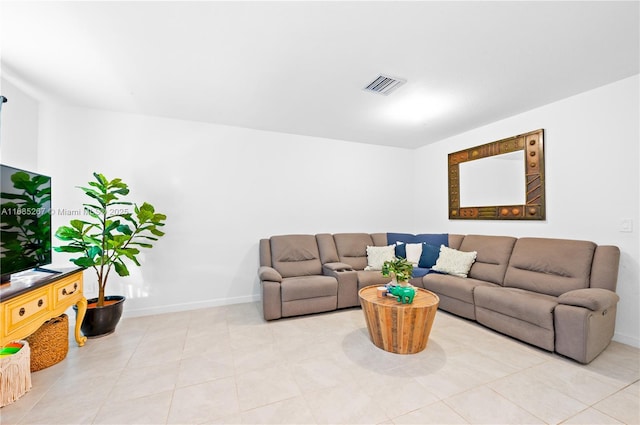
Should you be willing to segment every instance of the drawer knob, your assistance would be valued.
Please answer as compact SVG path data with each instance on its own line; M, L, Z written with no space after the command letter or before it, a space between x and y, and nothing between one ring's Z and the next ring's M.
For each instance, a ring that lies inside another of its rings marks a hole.
M25 313L26 312L24 307L20 308L19 312L19 316L23 316Z
M43 303L43 301L44 300L40 299L37 304L39 306L37 307L42 307Z

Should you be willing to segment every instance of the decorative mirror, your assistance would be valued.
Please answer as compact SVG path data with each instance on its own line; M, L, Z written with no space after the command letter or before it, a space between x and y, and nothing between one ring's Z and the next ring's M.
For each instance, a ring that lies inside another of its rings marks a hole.
M531 132L452 153L448 155L449 219L470 219L545 220L545 184L544 169L543 128Z

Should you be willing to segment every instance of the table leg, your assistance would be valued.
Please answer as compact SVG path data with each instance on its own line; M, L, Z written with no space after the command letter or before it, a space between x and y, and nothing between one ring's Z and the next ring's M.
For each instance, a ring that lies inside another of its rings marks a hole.
M82 297L76 304L77 309L75 329L75 338L78 346L83 346L88 338L81 334L81 325L87 310L87 302L86 298Z

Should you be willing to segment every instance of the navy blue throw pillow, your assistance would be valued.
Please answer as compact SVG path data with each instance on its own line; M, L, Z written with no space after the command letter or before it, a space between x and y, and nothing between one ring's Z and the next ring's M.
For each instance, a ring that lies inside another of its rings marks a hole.
M426 243L422 243L422 252L419 261L418 266L421 268L430 268L434 266L439 256L440 251L440 247Z
M396 244L395 251L395 256L399 258L406 258L406 244L402 243L400 244Z
M441 245L445 245L445 247L448 247L448 233L443 234L419 234L415 236L415 242L422 242L439 247Z

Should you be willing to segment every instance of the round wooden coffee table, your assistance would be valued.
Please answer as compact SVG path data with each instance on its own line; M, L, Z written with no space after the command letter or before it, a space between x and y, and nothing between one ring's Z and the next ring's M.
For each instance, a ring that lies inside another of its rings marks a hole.
M401 354L412 354L417 353L425 349L439 303L438 295L418 287L412 304L403 304L397 301L395 297L377 297L377 286L370 286L361 289L358 294L372 342L378 347L389 352Z

